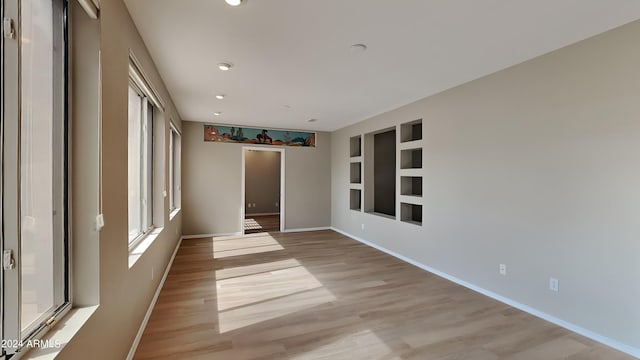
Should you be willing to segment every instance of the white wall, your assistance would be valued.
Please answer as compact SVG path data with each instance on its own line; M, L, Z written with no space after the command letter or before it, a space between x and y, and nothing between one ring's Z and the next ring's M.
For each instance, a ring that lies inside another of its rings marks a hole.
M639 350L640 344L640 131L640 21L337 131L332 134L332 226L443 272ZM423 157L424 199L423 226L416 226L349 209L349 137L422 118L424 141ZM560 291L556 293L547 290L550 275L560 280ZM498 274L498 263L507 263L508 275L504 277Z
M243 144L204 142L203 123L184 121L183 126L182 148L183 152L183 181L182 185L183 231L185 235L210 234L224 234L240 232L242 202L241 197L242 152ZM331 137L329 133L318 132L315 148L285 147L285 230L330 226L331 178Z

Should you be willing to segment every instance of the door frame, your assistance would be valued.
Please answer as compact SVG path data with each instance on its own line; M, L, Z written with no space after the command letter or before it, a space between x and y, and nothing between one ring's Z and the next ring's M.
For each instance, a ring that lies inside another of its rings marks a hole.
M240 222L240 232L243 236L245 232L244 227L245 214L246 180L246 159L245 161L246 151L250 150L257 151L261 151L280 152L280 200L279 205L280 213L280 231L285 232L285 148L275 148L256 146L243 146L242 149L241 182Z

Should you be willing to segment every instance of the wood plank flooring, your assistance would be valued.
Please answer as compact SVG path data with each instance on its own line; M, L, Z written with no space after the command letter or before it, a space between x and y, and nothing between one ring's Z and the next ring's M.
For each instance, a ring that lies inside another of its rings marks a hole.
M244 228L245 234L250 234L255 233L280 231L280 215L246 215L244 222Z
M492 360L499 359L519 360L588 359L627 360L631 357L462 287L331 231L301 233L265 233L234 237L207 238L183 241L135 355L136 360L159 359L350 359Z

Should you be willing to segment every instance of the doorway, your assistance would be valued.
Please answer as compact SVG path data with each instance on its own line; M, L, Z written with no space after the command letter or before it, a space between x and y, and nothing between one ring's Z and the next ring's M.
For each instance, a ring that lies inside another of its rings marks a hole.
M270 149L262 147L243 147L242 172L242 214L241 218L242 222L241 226L243 234L280 231L284 231L284 176L285 172L284 149Z

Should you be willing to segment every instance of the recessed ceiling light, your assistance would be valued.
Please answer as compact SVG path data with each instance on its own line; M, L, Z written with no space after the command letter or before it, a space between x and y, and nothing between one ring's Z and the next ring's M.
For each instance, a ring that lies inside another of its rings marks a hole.
M314 118L313 118L306 121L311 122L315 122L318 120Z
M215 95L216 99L217 99L221 100L225 98L225 95L223 94L217 94L219 95Z
M213 114L216 116L218 116L222 114L221 112L214 112Z
M228 5L235 6L241 5L243 1L241 0L225 0L225 1Z
M357 53L361 53L366 51L367 49L367 45L359 43L357 44L352 44L350 48L352 52Z
M217 66L220 70L225 71L227 71L232 68L233 65L229 63L224 63L218 63Z

